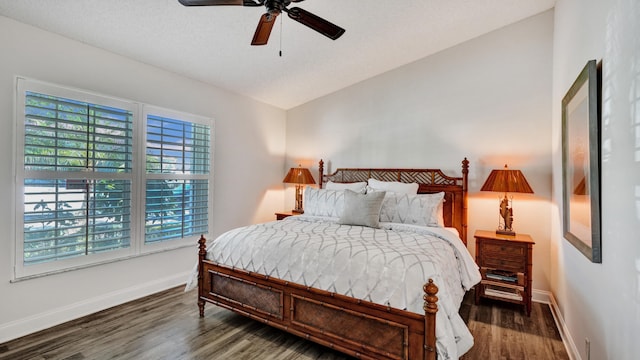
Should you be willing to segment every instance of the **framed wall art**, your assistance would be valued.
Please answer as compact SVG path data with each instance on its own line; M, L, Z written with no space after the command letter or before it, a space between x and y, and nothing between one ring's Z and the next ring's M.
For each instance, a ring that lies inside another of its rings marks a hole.
M601 263L602 259L601 253L600 188L600 132L601 74L600 67L595 60L589 60L562 100L562 149L563 217L563 227L564 237L591 261L595 263Z

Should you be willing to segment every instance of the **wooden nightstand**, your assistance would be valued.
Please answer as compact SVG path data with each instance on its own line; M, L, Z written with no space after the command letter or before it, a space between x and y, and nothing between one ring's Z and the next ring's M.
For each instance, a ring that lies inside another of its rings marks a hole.
M527 316L531 313L532 281L532 254L534 242L528 234L517 234L513 236L497 234L493 231L477 230L474 235L476 242L476 260L482 275L481 283L476 285L475 296L475 301L477 305L482 297L515 303L524 305Z
M289 211L290 212L277 212L275 213L276 217L276 220L281 220L287 217L291 216L300 215L300 213L297 213Z

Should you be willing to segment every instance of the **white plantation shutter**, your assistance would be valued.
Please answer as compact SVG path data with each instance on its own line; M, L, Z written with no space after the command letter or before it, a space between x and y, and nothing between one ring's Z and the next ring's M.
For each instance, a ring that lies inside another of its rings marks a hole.
M146 165L147 173L145 205L145 244L207 233L208 229L208 208L210 153L210 126L202 124L154 114L163 111L158 109L151 109L146 115Z
M210 167L212 155L210 119L61 87L32 80L18 78L16 91L16 214L15 279L30 277L183 246L193 246L197 237L208 232L210 201Z
M25 137L25 155L24 164L26 170L77 171L88 169L101 172L131 172L132 164L132 111L93 104L26 91L25 117L24 121Z
M130 217L132 146L132 111L28 91L25 93L24 140L24 162L23 264L28 265L128 247L130 246ZM114 179L111 173L121 173L123 178Z
M146 161L148 173L183 174L198 174L205 175L209 173L210 133L210 127L207 125L148 114L147 119L147 138Z
M145 240L147 243L194 235L206 234L208 230L208 180L147 180Z
M84 183L83 187L69 186L69 180L59 179L52 180L34 179L25 179L24 209L24 264L28 265L117 249L130 247L130 181L106 179L89 181L80 180Z

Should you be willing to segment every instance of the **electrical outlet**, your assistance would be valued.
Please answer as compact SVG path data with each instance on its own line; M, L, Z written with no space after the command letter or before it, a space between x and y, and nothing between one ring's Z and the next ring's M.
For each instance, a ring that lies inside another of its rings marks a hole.
M586 360L590 360L590 342L589 338L585 338L585 344Z

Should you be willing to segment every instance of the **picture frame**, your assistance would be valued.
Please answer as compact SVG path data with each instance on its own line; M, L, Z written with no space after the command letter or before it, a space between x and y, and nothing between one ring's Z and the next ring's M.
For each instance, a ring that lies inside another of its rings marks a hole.
M589 60L562 100L562 172L563 194L563 227L564 237L593 263L602 263L600 201L600 160L601 76L601 65L597 64L595 60Z

